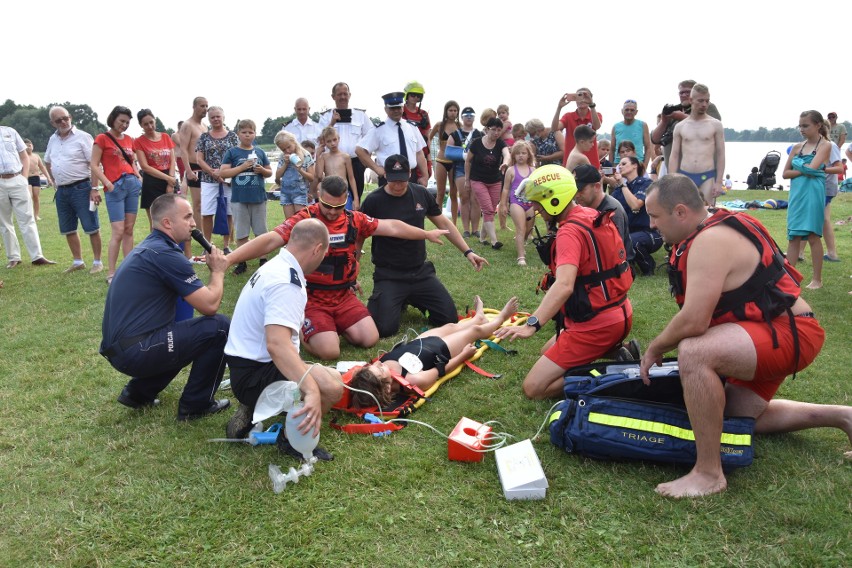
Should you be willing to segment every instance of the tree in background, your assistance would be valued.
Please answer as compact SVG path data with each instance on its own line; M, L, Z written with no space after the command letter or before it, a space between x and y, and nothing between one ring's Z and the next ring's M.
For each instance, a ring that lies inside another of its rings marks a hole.
M94 136L106 130L106 126L99 121L97 115L92 108L85 104L76 104L68 102L60 103L52 103L45 107L35 107L31 105L17 105L11 100L6 100L0 107L0 124L14 128L23 137L32 140L35 148L42 152L46 147L50 136L55 132L49 121L49 108L56 105L64 106L72 116L74 126Z

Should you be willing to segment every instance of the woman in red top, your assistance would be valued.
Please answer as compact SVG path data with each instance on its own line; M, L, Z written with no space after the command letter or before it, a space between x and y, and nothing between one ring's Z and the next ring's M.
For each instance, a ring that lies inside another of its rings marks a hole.
M94 142L90 164L93 179L99 179L104 188L105 198L111 226L111 234L108 251L108 273L107 282L110 283L115 272L120 247L125 256L131 252L134 246L133 233L139 206L139 196L141 189L141 180L133 159L133 138L124 134L129 125L132 115L129 108L117 105L107 117L108 132L97 135Z
M142 109L137 114L138 121L143 130L143 136L135 139L133 145L139 168L142 174L141 203L140 207L146 211L151 229L152 221L149 209L153 201L158 197L166 193L175 193L177 181L175 175L176 161L175 146L171 136L156 131L156 119L150 109Z

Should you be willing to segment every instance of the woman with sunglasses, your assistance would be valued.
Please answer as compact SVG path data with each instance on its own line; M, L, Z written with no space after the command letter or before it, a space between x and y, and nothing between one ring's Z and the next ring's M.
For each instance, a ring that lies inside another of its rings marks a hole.
M614 162L619 158L614 152L618 149L618 144L625 139L633 143L637 157L647 170L648 164L653 157L653 147L650 141L649 127L645 122L636 118L638 111L637 101L629 99L624 102L621 113L625 119L613 126L611 134L611 143L610 160Z
M92 178L100 181L104 188L104 196L111 226L111 235L108 250L108 269L107 284L111 283L115 271L120 248L126 257L132 250L134 245L133 233L139 206L139 197L141 190L141 178L134 161L133 138L124 134L128 127L133 113L126 107L116 105L107 118L108 131L97 136L94 141L90 163Z
M644 175L644 165L634 156L625 156L620 160L615 175L616 185L611 196L621 203L627 215L628 226L633 244L634 260L642 276L653 276L656 264L652 254L662 246L662 238L658 231L650 227L650 219L645 207L646 192L652 181Z

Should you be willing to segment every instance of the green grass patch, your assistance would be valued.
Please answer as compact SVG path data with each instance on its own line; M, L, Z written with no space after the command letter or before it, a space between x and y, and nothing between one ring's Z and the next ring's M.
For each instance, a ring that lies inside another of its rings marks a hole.
M58 267L24 267L2 272L0 355L0 406L4 418L0 447L0 564L7 566L366 566L370 565L495 566L839 566L852 564L852 467L841 459L850 442L836 429L757 438L755 464L730 476L728 492L701 500L671 501L654 495L654 485L681 475L680 468L637 463L603 463L568 455L541 438L535 446L550 484L545 501L508 503L503 497L492 455L479 464L448 462L445 440L416 424L385 439L342 434L324 427L320 443L336 455L335 462L318 464L315 474L275 496L267 478L267 464L294 465L273 448L207 443L207 438L222 437L230 412L187 424L174 421L186 371L161 394L161 407L136 413L114 402L126 379L97 354L106 284L102 275L60 274L71 261L48 190L42 193L41 235L46 256L59 262ZM494 382L465 370L413 416L448 433L462 415L478 421L499 420L504 430L522 439L534 435L551 403L525 400L519 386L545 339L544 334L515 343L516 357L487 351L479 365L504 377ZM836 227L841 263L825 263L823 290L802 292L828 331L825 348L814 364L781 387L780 397L822 403L851 404L849 344L852 260L849 226ZM528 244L526 269L516 266L511 231L501 232L504 249L483 251L492 266L477 274L453 246L428 245L430 256L462 312L478 293L489 307L500 307L510 295L518 295L523 310L533 310L541 299L534 290L544 268ZM662 270L655 277L638 279L630 294L635 309L633 334L646 346L676 311ZM222 313L231 314L240 290L256 266L243 276L227 275ZM784 243L785 212L760 210L754 213ZM397 338L385 340L369 352L344 346L342 359L365 359L391 346ZM852 216L852 197L844 193L833 202L835 220ZM372 288L369 242L360 277L366 298ZM786 198L783 192L735 192L742 199ZM410 308L402 326L421 331L425 320ZM269 202L270 226L283 218L279 204ZM101 209L105 243L109 232L106 211ZM810 259L798 265L809 281ZM84 238L83 253L90 264L91 252ZM145 220L141 220L136 241L143 239Z

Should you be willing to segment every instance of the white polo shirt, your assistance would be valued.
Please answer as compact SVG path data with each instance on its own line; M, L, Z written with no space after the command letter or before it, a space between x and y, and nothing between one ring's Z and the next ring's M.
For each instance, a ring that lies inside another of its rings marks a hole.
M302 327L307 296L303 271L294 256L285 248L256 272L249 280L241 292L235 307L224 352L228 355L265 363L273 361L267 349L266 325L280 325L291 329L291 341L298 354L300 348L299 333Z
M71 132L63 140L56 131L50 138L44 157L45 163L50 164L51 172L57 186L67 185L91 177L90 163L94 141L91 135L72 126Z

